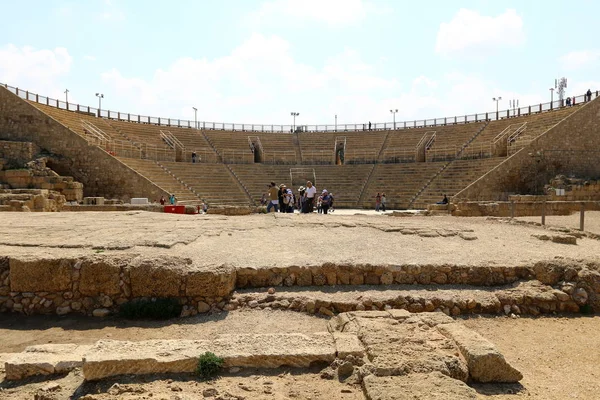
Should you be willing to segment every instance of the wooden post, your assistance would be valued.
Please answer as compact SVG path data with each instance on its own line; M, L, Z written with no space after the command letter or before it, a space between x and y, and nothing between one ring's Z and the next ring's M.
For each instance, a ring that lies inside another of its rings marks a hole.
M584 231L585 210L585 204L586 203L582 202L580 208L580 230L583 231Z
M510 211L510 218L513 219L515 218L515 204L514 200L511 200Z
M541 218L541 222L542 226L545 226L546 208L546 200L544 199L542 203Z

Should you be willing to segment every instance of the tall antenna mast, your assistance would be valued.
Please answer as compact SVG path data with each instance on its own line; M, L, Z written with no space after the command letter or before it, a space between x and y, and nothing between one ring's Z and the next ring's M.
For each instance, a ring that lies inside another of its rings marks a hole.
M564 98L565 92L566 87L567 89L567 78L563 77L559 79L555 79L555 89L557 89L558 93L559 100L561 101L561 105Z

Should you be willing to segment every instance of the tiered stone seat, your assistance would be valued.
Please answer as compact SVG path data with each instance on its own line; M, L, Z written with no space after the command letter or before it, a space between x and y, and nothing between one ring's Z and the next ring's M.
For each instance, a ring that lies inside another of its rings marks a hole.
M426 128L404 129L390 132L388 138L386 145L381 154L379 161L385 163L408 162L412 162L416 161L416 154L417 146L426 133L435 131L441 127L430 127ZM430 133L427 138L432 134Z
M334 164L334 154L335 140L336 136L343 136L336 133L326 132L322 132L318 133L302 133L298 134L299 143L302 155L302 164Z
M290 167L283 165L242 164L231 164L230 167L242 184L250 194L255 203L259 205L263 194L268 194L268 186L270 182L274 182L278 185L283 183L291 187Z
M248 133L248 136L258 136L263 148L262 162L270 164L299 164L300 162L294 141L294 135L290 134L274 133Z
M436 135L435 141L431 147L426 153L426 157L428 161L433 161L450 160L454 159L456 155L467 143L475 135L485 126L485 122L479 122L477 123L472 123L451 125L440 127L435 127Z
M424 163L414 163L392 164L376 165L365 191L359 207L371 208L375 208L375 197L378 192L386 194L387 204L387 208L391 209L408 208L409 203L414 196L436 172L440 170L445 163L443 162L428 162Z
M231 175L224 164L199 164L168 162L161 162L161 164L188 186L204 200L210 205L242 205L246 206L250 204L250 200L238 183Z
M364 132L338 132L335 137L346 137L346 147L344 164L356 164L373 163L377 160L388 132L374 131L366 131Z
M369 174L373 168L373 164L357 164L353 165L332 166L318 165L314 166L316 178L315 185L320 193L324 188L334 195L335 202L335 206L353 208L357 206L362 189L365 185Z
M342 207L356 207L360 193L373 166L368 164L357 164L359 165L327 166L322 165L304 166L308 169L314 169L316 178L314 183L320 193L324 188L334 195L336 205ZM254 165L230 165L233 171L251 195L254 201L258 204L263 194L267 193L268 189L267 185L272 181L278 184L285 183L288 187L292 186L290 168L286 166L252 164ZM296 194L298 187L293 187Z
M254 133L244 132L220 131L206 130L205 133L206 137L222 158L223 162L228 163L254 163L254 155L250 147L248 140L248 136L254 135Z
M178 202L185 203L199 203L199 198L172 175L170 174L154 161L150 160L127 158L117 158L122 162L163 189L167 192L176 196ZM151 201L156 201L160 199L148 199Z
M166 144L160 135L160 130L168 130L172 128L148 124L111 120L106 122L133 142L139 145L143 151L143 157L155 160L175 160L176 156L176 150Z
M439 175L433 180L430 184L418 197L412 205L413 208L426 208L428 204L433 204L442 200L444 193L450 198L473 182L495 167L506 158L495 157L494 158L463 160L455 160Z
M528 143L534 138L541 134L554 125L574 112L579 109L579 105L576 106L563 108L553 111L518 117L505 118L497 121L491 121L486 127L469 145L463 153L462 158L472 158L491 157L493 154L492 144L495 138L501 133L510 125L516 128L526 122L526 128L516 141L516 145ZM507 137L502 140L506 143Z

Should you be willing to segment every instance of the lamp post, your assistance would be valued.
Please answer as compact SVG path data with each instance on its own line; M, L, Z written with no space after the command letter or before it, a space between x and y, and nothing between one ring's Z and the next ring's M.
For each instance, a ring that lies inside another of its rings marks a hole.
M494 97L493 100L494 101L496 102L496 112L498 115L498 106L499 108L498 104L501 99L502 101L502 97Z
M96 93L96 98L97 96L99 100L98 117L102 116L101 115L101 102L103 97L104 99L104 94L98 93Z
M335 116L335 130L337 133L337 113Z
M390 110L390 111L393 115L393 127L394 131L396 129L396 125L395 116L398 111L398 109L394 109L396 110Z
M67 88L64 92L66 97L65 97L67 105L68 105L68 95L69 91Z
M291 116L293 116L293 122L292 131L295 132L295 120L298 115L299 117L299 113L297 112L291 112Z
M552 110L553 106L553 93L555 89L551 87L550 89L549 87L549 89L551 93L551 98L550 107Z
M509 100L509 108L512 108L513 112L513 116L517 115L516 114L516 110L519 106L519 100L512 99L514 100L510 101L512 100Z
M194 111L194 113L195 129L198 129L197 118L197 109L196 107L192 107Z

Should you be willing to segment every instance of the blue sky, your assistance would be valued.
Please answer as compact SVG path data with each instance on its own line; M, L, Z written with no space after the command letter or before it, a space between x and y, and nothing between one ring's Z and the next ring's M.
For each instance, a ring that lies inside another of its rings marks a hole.
M96 91L105 94L102 108L145 115L193 119L193 107L198 107L198 120L241 123L290 124L290 111L300 112L297 124L333 124L336 113L340 124L391 121L390 109L398 109L397 121L480 113L495 110L494 96L503 96L500 108L508 108L508 99L518 98L521 106L548 101L555 78L566 76L569 80L568 95L579 94L588 89L600 89L600 45L592 33L600 11L600 2L589 0L559 1L466 1L432 0L425 2L393 0L297 0L150 1L124 0L18 1L0 0L3 18L0 28L0 82L63 99L65 88L69 88L69 102L97 106Z

